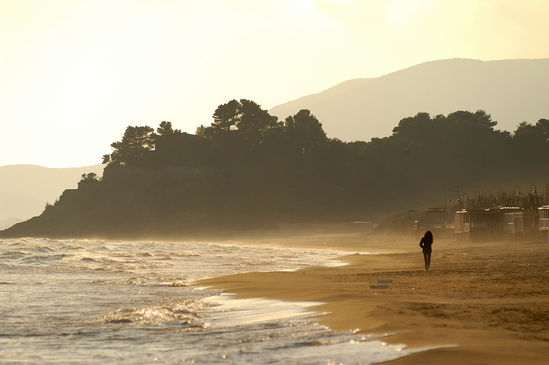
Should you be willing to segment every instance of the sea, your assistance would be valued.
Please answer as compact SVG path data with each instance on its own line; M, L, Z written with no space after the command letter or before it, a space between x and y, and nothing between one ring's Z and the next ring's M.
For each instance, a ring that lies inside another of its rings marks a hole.
M319 303L286 301L266 299L238 299L229 293L200 286L195 282L200 279L244 272L295 270L311 266L331 266L345 264L335 259L345 252L320 249L297 249L209 242L112 241L108 240L63 240L27 238L0 240L0 364L373 364L398 358L423 349L410 349L404 346L384 343L384 334L360 334L358 330L334 331L319 322L320 313L311 309Z

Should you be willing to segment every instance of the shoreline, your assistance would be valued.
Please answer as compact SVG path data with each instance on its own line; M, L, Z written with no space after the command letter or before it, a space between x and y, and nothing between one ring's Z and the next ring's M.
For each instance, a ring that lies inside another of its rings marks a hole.
M430 350L409 355L386 363L397 365L404 364L539 364L549 359L549 245L536 242L525 243L503 242L481 243L457 243L453 241L435 241L431 271L424 272L421 252L417 250L415 240L394 240L398 243L382 249L382 253L371 255L351 254L338 258L350 265L331 267L313 267L291 272L263 272L229 275L199 281L198 285L207 285L235 295L240 298L266 298L293 301L308 301L325 303L310 309L319 312L319 321L336 331L360 328L361 333L397 333L382 340L391 344L405 344L410 348L455 345L460 347ZM358 241L337 243L337 237L329 244L318 244L317 248L343 248L347 251L372 251L376 240L357 245ZM379 279L391 279L387 289L372 289ZM281 238L282 246L301 245L295 242L285 242Z

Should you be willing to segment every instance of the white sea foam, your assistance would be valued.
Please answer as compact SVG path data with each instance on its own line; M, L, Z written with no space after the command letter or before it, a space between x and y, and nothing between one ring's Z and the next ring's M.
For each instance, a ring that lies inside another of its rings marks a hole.
M324 363L365 364L389 360L412 352L403 345L386 345L375 335L358 335L354 331L336 332L319 324L316 319L320 314L311 309L318 303L304 302L289 302L265 299L236 299L219 291L190 285L197 279L241 272L258 271L293 270L310 266L346 264L332 259L346 252L330 250L294 249L236 245L221 243L81 240L20 239L22 240L0 240L0 343L3 362L24 363L168 363L282 363L316 364Z

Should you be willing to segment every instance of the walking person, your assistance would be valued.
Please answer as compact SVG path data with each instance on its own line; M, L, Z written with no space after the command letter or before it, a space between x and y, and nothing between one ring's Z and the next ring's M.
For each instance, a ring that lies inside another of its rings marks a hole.
M431 255L432 251L433 237L431 231L426 231L419 244L423 251L424 258L425 264L425 270L428 271L430 266Z

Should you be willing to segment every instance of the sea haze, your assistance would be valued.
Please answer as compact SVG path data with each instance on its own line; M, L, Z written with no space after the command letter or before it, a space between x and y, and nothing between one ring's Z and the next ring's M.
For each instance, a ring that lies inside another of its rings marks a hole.
M317 322L318 315L309 308L316 303L300 303L261 299L234 299L230 294L191 285L197 279L233 273L253 271L290 270L313 265L339 265L343 263L331 259L343 253L331 250L284 249L215 243L131 242L125 241L14 239L0 241L0 341L2 361L21 363L177 363L289 363L312 364L327 363L368 364L397 358L413 352L402 345L386 345L375 335L360 335L353 331L335 332Z

